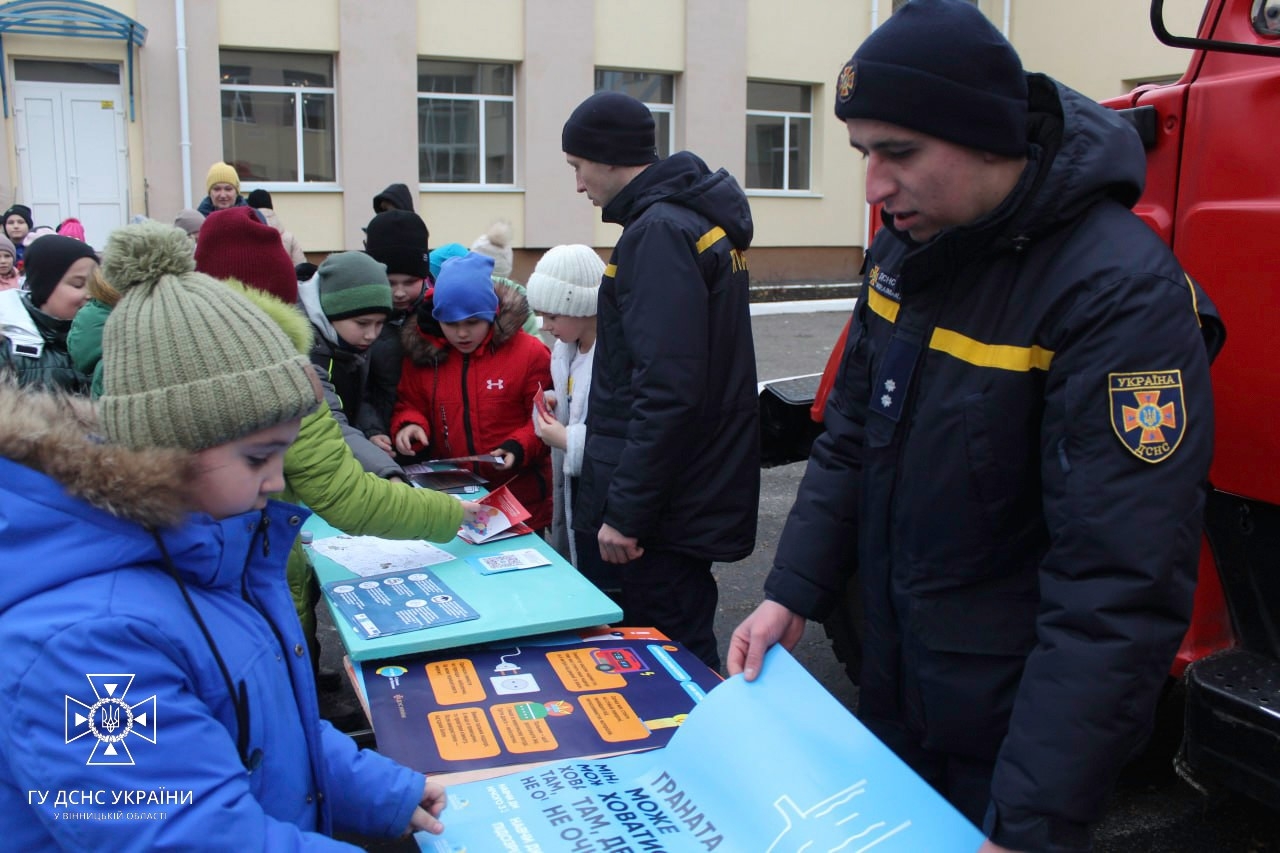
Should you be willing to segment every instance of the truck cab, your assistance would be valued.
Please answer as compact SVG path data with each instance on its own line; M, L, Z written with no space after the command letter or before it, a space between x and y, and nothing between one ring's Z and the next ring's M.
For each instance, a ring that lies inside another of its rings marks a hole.
M1132 114L1148 148L1147 184L1135 212L1171 246L1185 269L1214 300L1229 331L1229 341L1213 364L1216 435L1193 620L1171 671L1187 690L1182 745L1175 765L1182 776L1203 790L1227 786L1280 808L1280 432L1263 425L1280 416L1280 349L1276 332L1280 306L1280 268L1271 238L1280 232L1280 171L1265 142L1280 133L1280 0L1209 0L1196 36L1178 36L1164 28L1162 0L1152 0L1152 25L1161 42L1191 49L1187 71L1174 85L1142 87L1106 105Z

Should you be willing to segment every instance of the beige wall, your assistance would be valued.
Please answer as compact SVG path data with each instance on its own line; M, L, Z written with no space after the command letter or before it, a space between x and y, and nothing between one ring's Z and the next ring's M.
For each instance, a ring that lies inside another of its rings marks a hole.
M221 46L249 48L267 47L282 50L337 52L340 46L338 0L217 0L216 4L206 0L186 0L188 18L193 6L216 5L218 14L218 38ZM377 8L384 0L367 4L368 12L375 14Z
M660 71L676 75L676 144L700 154L713 169L722 166L742 178L747 79L801 83L813 87L812 191L783 197L752 194L757 246L767 251L794 248L786 262L805 257L803 249L857 247L864 233L863 168L831 110L833 76L870 29L872 0L633 0L186 0L192 203L203 199L206 169L222 157L218 47L314 51L336 56L338 187L321 191L272 189L280 216L311 253L358 247L374 194L393 181L417 188L416 59L422 56L517 63L517 187L512 191L424 190L418 200L435 246L450 242L469 244L497 218L512 222L516 247L534 253L561 242L584 242L610 247L619 235L575 189L560 148L560 129L572 109L592 91L595 67ZM1010 36L1029 69L1044 71L1097 99L1119 95L1132 81L1180 75L1190 54L1159 45L1149 31L1146 0L1073 0L1067 3L1009 0ZM109 0L104 4L139 20L150 32L136 64L137 122L128 123L130 209L170 222L182 205L174 0ZM11 97L13 57L124 60L121 42L9 35L3 40ZM20 196L13 118L4 121L5 156L0 157L0 201ZM1177 32L1192 33L1201 13L1201 0L1169 0L1168 24ZM1005 0L980 0L980 8L1000 27ZM879 16L887 19L892 0L878 0Z
M391 182L416 186L418 173L417 142L416 0L340 0L341 40L337 63L339 145L338 152L343 216L342 241L337 244L302 239L304 248L311 251L335 248L358 249L363 246L363 228L374 214L371 199Z
M750 193L756 225L755 247L860 245L862 206L862 160L851 152L843 125L832 114L831 82L870 28L870 3L841 4L836 11L829 0L797 0L785 5L763 0L750 0L748 7L748 78L811 85L813 114L810 193L788 197ZM795 27L795 20L822 21L822 27ZM737 127L744 127L744 120L739 119ZM887 10L888 0L880 4Z
M210 38L208 34L218 32L218 6L213 3L188 2L185 7L188 50L188 78L191 145L192 206L197 206L207 194L205 179L211 164L222 160L221 104L219 86L220 69L219 40ZM175 211L181 207L175 203Z
M601 67L673 72L683 71L685 51L685 0L645 0L641 2L618 2L614 0L596 0L594 21L595 63ZM696 4L702 0L690 0Z
M417 23L417 39L419 54L425 57L450 57L502 61L521 61L525 55L524 25L526 20L524 0L417 0L420 10ZM543 6L555 7L552 0L546 4L538 3L528 19L531 25L538 16L555 12L543 12Z
M712 170L723 167L736 176L744 174L745 146L740 136L726 131L733 127L732 121L745 122L746 93L745 80L748 74L748 21L742 10L741 0L693 0L686 4L685 28L687 32L683 74L678 78L677 99L677 117L678 145L694 152L703 158Z

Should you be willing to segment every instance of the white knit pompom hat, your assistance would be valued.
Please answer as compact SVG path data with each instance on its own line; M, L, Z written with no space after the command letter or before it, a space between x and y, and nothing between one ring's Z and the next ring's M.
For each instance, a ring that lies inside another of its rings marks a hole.
M585 245L572 244L556 246L547 251L538 262L527 284L527 297L531 310L547 314L578 317L587 317L596 315L598 289L606 266L593 249Z

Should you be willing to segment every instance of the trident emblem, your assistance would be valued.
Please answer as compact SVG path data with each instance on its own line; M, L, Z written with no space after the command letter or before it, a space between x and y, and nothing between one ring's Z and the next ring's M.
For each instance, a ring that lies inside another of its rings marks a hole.
M132 735L154 744L156 740L156 696L152 695L141 702L131 705L124 700L135 676L131 674L86 674L96 700L89 705L65 694L65 742L69 744L91 734L97 742L87 760L86 765L134 765L134 761L125 739Z

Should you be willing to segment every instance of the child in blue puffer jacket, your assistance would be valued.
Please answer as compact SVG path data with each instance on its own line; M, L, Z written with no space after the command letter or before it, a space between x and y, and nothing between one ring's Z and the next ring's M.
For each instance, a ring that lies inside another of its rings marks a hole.
M354 850L330 837L336 831L391 837L416 828L439 833L444 787L382 756L363 750L320 718L306 648L285 577L285 561L307 511L266 497L283 489L282 460L304 417L317 408L320 393L312 368L276 323L232 288L193 271L187 238L180 230L150 223L120 229L144 250L112 283L123 294L103 329L104 392L96 414L89 404L0 381L0 553L10 569L0 590L0 645L6 652L0 687L10 701L0 736L0 833L6 849L147 850L157 849Z

